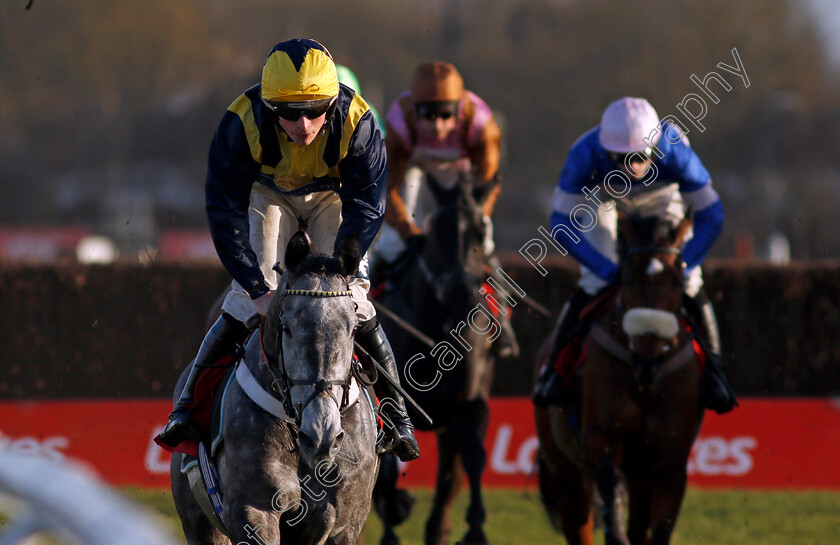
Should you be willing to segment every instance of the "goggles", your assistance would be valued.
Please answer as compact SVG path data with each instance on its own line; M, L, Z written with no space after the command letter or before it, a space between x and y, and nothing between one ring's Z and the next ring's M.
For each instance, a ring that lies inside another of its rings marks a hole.
M620 153L608 152L608 156L611 161L618 165L622 165L625 164L628 157L634 156L630 164L644 162L652 157L652 149L648 147L641 151L626 153Z
M279 117L285 120L295 122L304 116L311 120L315 119L325 114L333 104L337 97L330 97L325 99L299 102L275 102L262 99L264 104L275 114Z
M418 118L424 119L428 121L434 121L439 118L445 120L447 120L457 115L458 107L458 101L437 101L433 102L424 102L415 104L415 108Z

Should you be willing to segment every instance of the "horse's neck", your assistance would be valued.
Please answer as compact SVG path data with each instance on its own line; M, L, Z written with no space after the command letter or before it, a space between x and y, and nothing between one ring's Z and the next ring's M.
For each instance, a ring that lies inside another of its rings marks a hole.
M251 342L248 346L243 359L242 364L246 365L258 383L263 389L278 398L279 396L273 386L281 387L283 383L279 382L275 385L274 381L282 381L280 374L277 370L273 370L266 359L261 346L261 342Z

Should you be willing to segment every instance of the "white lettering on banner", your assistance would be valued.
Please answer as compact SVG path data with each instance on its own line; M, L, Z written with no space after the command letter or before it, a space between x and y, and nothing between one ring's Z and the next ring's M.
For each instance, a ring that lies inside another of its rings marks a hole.
M688 475L697 474L711 476L719 475L740 476L749 473L754 468L754 461L750 451L756 449L758 444L755 437L743 436L735 437L730 440L719 436L700 437L693 446L688 465Z
M162 431L164 426L161 426L153 430L149 437L149 441L145 457L145 466L148 471L153 474L168 474L170 470L170 459L171 455L161 448L154 442L154 438Z
M727 439L719 436L699 437L692 449L687 468L689 475L695 474L709 476L724 475L737 477L750 473L754 467L754 458L752 453L758 446L757 438L749 436L739 436ZM538 440L536 436L529 437L518 444L512 444L513 426L509 424L501 424L493 441L490 463L491 470L500 475L531 474L538 447Z
M64 436L52 436L44 438L42 441L35 437L26 436L15 439L7 436L0 435L0 450L12 453L27 456L40 456L55 461L62 461L66 458L61 450L67 448L70 444L68 438Z
M507 475L522 474L529 475L533 468L538 447L538 440L536 436L529 437L521 443L513 461L508 457L513 429L511 425L504 424L499 426L492 450L491 459L491 469L498 474Z

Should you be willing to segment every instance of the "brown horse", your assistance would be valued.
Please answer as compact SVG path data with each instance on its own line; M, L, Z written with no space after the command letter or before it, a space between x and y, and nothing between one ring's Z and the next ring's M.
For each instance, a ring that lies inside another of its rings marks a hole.
M699 370L693 342L680 319L683 278L681 248L691 224L690 214L675 228L656 217L629 216L619 213L619 228L621 280L616 294L590 328L573 386L580 400L577 405L579 430L574 430L562 408L536 409L537 430L540 442L538 469L542 500L555 527L563 532L570 545L593 543L593 498L596 485L603 501L606 544L660 545L669 543L683 499L687 478L687 459L703 418L698 399ZM629 505L629 519L625 535L616 494L621 476L625 478Z

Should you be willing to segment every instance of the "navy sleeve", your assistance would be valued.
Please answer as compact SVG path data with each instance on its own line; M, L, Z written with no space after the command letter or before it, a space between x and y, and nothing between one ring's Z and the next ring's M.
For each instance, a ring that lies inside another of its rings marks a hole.
M348 153L339 164L341 186L338 192L342 202L342 222L336 238L335 249L339 248L343 241L351 235L356 234L360 240L363 253L366 252L380 228L384 217L387 188L387 161L385 147L381 132L371 112L367 111L361 118L350 140Z
M251 155L241 118L228 110L224 115L210 146L207 175L205 185L206 208L212 239L221 262L234 279L255 299L269 290L259 266L256 255L250 243L248 212L252 185L257 179L260 167Z

